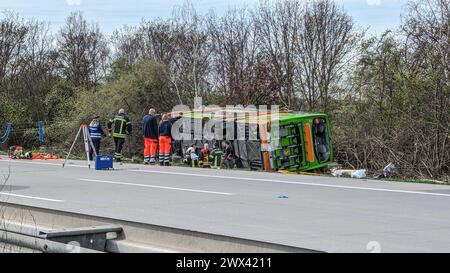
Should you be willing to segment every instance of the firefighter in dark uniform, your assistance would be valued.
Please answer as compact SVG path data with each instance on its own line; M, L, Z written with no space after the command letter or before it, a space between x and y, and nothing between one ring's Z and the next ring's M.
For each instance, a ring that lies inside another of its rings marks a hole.
M223 152L221 148L220 147L220 143L218 142L216 142L214 146L214 148L211 152L211 156L213 157L213 163L211 167L211 168L220 169L222 164L222 160Z
M112 134L113 139L115 144L115 160L119 163L122 159L122 149L125 142L126 136L132 132L132 126L129 117L125 113L125 109L120 109L117 115L108 122L108 130L110 134Z

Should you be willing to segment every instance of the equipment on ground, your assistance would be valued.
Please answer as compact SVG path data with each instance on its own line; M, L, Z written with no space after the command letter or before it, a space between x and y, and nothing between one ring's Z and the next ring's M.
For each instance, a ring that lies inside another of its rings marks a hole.
M12 159L31 159L28 154L25 153L23 147L21 146L11 146L9 149L9 157Z
M113 169L113 163L114 159L113 156L106 155L108 156L97 155L95 159L95 170L108 170Z
M96 158L97 156L97 152L96 154L95 148L90 136L88 126L84 124L82 124L79 129L75 138L74 142L73 142L68 154L62 166L64 168L67 162L68 158L69 158L76 143L80 135L83 134L85 152L86 152L88 167L89 168L91 167L90 156L89 158L90 147L93 151L93 153Z
M21 159L32 160L56 160L60 158L56 155L42 153L34 152L31 151L25 152L23 147L18 145L14 145L16 146L11 146L9 149L9 158L12 159L17 160Z
M210 156L205 156L201 162L200 161L200 165L204 168L211 168Z
M48 154L38 153L32 152L31 155L31 159L36 160L57 160L60 158L56 155Z

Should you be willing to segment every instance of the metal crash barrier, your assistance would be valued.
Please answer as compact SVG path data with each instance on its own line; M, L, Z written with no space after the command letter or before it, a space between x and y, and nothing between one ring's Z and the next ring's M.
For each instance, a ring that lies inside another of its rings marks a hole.
M5 221L0 226L0 242L11 246L22 247L29 250L48 253L102 253L107 252L107 240L117 238L122 231L121 227L116 225L98 226L91 227L54 230L46 230L40 229L34 226Z
M255 240L251 238L241 238L224 235L150 224L69 212L8 203L0 203L0 252L34 252L57 253L203 253L302 253L321 252L316 250L261 240Z

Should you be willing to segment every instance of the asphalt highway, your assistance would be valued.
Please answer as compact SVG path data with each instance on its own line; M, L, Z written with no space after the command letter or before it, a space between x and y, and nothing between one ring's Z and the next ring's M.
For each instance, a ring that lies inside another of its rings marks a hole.
M229 170L220 170L134 165L116 165L113 171L97 171L87 168L84 161L70 161L64 170L61 161L13 161L2 157L0 161L0 180L9 174L10 178L0 190L0 201L19 204L172 227L282 244L329 252L450 252L450 186L433 185L323 177Z

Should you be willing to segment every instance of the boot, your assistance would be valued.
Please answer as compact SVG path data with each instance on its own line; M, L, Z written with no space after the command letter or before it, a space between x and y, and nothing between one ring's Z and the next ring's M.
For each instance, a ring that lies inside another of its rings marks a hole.
M148 165L150 161L150 158L148 157L144 157L144 165Z
M155 165L156 163L156 159L153 157L151 157L149 161L150 166L151 165Z

